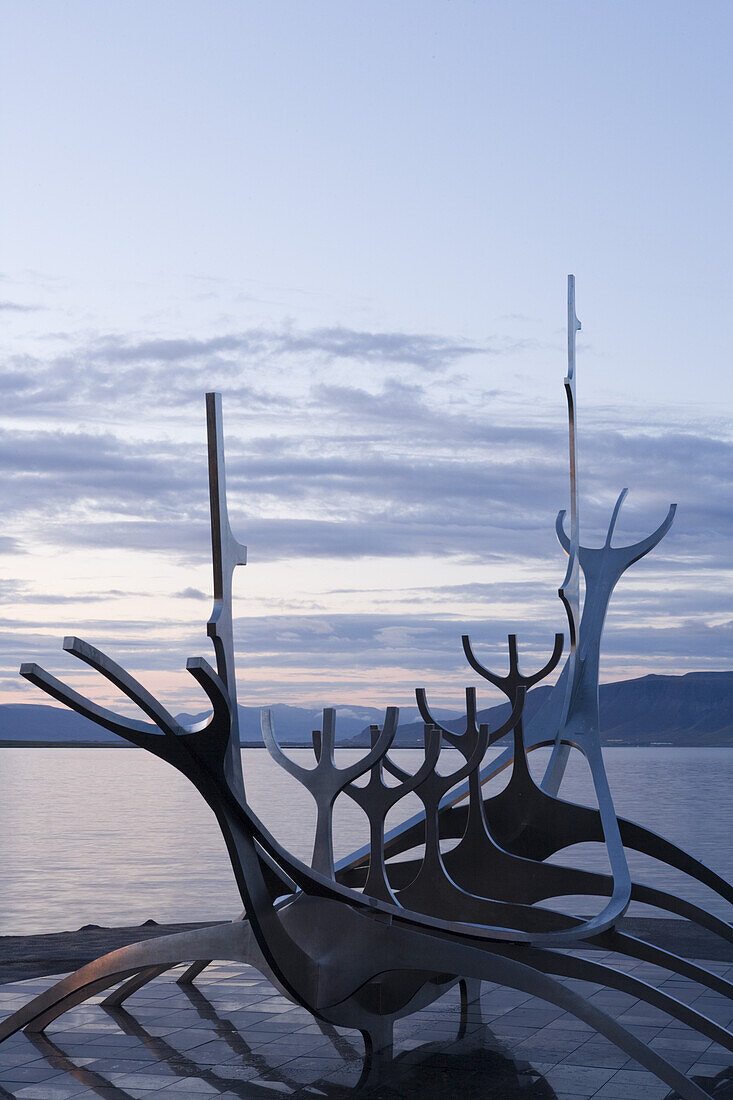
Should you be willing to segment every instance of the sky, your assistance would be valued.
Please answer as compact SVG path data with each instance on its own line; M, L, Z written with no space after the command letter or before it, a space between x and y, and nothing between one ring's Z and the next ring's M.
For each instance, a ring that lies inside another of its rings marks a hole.
M557 594L566 562L554 536L555 515L568 505L565 306L567 273L577 277L580 510L583 542L600 543L619 489L630 487L615 539L630 542L654 530L674 500L678 517L663 543L619 583L607 620L601 679L733 668L731 287L732 9L729 3L420 0L416 2L192 0L3 0L0 42L0 249L2 528L0 532L0 702L39 703L45 698L16 675L20 661L34 660L102 703L118 702L110 686L60 651L63 635L77 634L111 654L174 710L201 711L205 702L184 669L188 655L212 655L204 632L212 601L203 394L222 392L232 525L250 553L234 584L240 703L408 705L421 684L435 703L455 704L475 677L465 666L459 636L468 631L485 663L504 669L507 632L516 633L527 670L545 662L565 621Z

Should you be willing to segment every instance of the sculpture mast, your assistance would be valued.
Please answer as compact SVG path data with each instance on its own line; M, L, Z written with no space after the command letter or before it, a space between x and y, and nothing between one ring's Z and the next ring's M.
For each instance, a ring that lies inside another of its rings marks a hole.
M575 652L577 645L577 632L580 619L579 610L579 563L578 559L579 537L579 522L577 466L576 411L576 381L575 372L576 350L576 335L582 326L575 313L575 276L571 274L568 278L567 313L568 372L564 380L564 384L568 408L570 490L570 551L566 575L559 593L568 611L571 652Z
M565 577L558 593L564 605L568 619L570 640L570 652L563 671L564 681L564 696L558 729L562 729L568 714L571 693L573 689L580 617L579 513L578 498L576 418L576 334L582 327L575 310L575 276L569 273L567 289L567 345L568 367L564 385L568 409L570 492L570 543L568 561ZM542 782L542 788L551 794L557 794L566 767L569 749L557 739Z
M207 633L214 645L218 675L226 687L231 707L231 726L225 766L226 773L235 790L244 800L244 786L241 763L233 634L232 601L232 583L234 568L247 562L247 548L235 539L229 522L227 502L221 402L221 394L211 392L206 394L207 433L214 600L213 610L207 625Z

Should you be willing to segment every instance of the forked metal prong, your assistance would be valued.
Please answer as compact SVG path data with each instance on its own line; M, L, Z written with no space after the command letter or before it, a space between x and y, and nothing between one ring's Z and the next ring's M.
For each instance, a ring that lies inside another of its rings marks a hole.
M139 745L148 745L148 739L156 738L159 742L163 736L155 725L131 719L113 712L94 703L62 682L35 663L23 663L20 668L20 675L52 697L88 719L118 735ZM149 746L154 745L151 739Z
M91 644L74 636L67 636L63 642L63 649L92 667L117 687L126 695L164 731L173 735L182 731L182 727L164 706L130 674L107 655Z

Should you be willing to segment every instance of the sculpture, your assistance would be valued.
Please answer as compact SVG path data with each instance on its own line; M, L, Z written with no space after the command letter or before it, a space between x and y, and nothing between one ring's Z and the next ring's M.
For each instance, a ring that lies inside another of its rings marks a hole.
M610 545L624 492L616 504L603 548L580 545L575 467L574 374L576 318L572 275L568 298L571 529L568 537L559 514L556 533L570 560L561 594L569 622L571 650L534 735L526 739L522 720L526 691L556 668L563 651L563 635L556 636L552 654L539 672L520 673L516 637L509 635L509 673L500 676L481 665L467 636L462 640L467 660L478 674L503 690L511 703L511 717L495 732L477 722L476 691L466 689L466 732L458 736L433 721L424 689L416 696L425 724L424 761L411 776L388 757L397 727L398 710L388 707L383 727L371 727L371 750L348 768L335 765L335 711L324 709L322 730L313 733L314 768L300 768L279 749L270 713L263 713L262 734L271 755L312 793L318 809L311 867L282 849L248 804L240 759L231 611L231 575L247 554L232 534L227 513L220 397L207 394L211 523L215 603L208 629L216 654L216 670L203 658L190 658L186 666L211 701L211 718L185 728L131 676L93 646L74 637L65 639L63 648L95 669L135 702L150 721L131 721L89 701L34 664L23 664L20 673L59 701L173 765L193 783L218 818L244 906L242 917L231 923L159 938L116 950L60 981L0 1024L0 1040L22 1028L38 1033L66 1010L109 987L119 986L103 1003L117 1005L158 974L185 961L192 964L180 980L189 983L213 958L253 964L290 998L324 1021L361 1030L369 1055L389 1056L393 1022L438 998L448 986L460 981L463 1004L478 999L483 978L544 998L591 1025L688 1100L706 1096L697 1085L604 1012L557 979L568 976L625 991L733 1050L733 1035L691 1007L612 966L570 953L572 948L589 945L657 964L731 997L733 985L714 973L615 928L633 898L686 917L733 942L733 930L724 921L676 896L631 881L624 848L636 848L688 873L733 903L732 886L685 852L640 826L616 817L602 757L598 726L598 663L601 631L609 599L621 573L658 543L673 522L674 506L654 534L630 548ZM358 802L370 820L370 844L343 861L334 863L332 809L341 794ZM590 764L598 800L597 811L560 799L557 793L570 746L580 748ZM583 839L605 842L612 870L609 876L544 862L548 856ZM595 915L586 919L539 907L538 900L579 894L608 898ZM410 791L422 800L422 812L385 835L387 812ZM545 779L539 786L530 773L526 754L542 743L554 746ZM442 741L457 749L462 760L452 774L438 774L436 764ZM484 798L481 786L504 766L512 769L508 785L499 795ZM481 768L488 747L511 732L513 743L492 764ZM585 573L586 589L582 618L579 614L579 568ZM415 860L395 858L419 845L423 853ZM460 841L450 851L440 851L446 837ZM384 782L385 770L399 781L396 786Z

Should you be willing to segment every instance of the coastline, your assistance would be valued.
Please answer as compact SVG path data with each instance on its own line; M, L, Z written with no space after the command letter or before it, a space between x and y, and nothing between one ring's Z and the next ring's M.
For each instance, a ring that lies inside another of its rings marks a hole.
M159 924L152 919L136 926L107 927L87 925L76 930L37 934L0 936L0 984L75 970L101 956L120 947L161 936L220 924L226 921L209 921L173 924Z
M139 747L123 740L109 741L93 741L85 742L56 740L52 741L9 739L0 739L0 749L7 748L114 748L142 751ZM610 750L620 748L658 748L733 749L732 739L713 741L638 741L610 739L606 740L602 739L603 750ZM293 749L309 749L312 745L308 742L283 740L278 742L282 748ZM365 740L360 743L351 742L337 745L338 749L368 749L371 745ZM266 749L262 741L240 742L240 749ZM401 751L410 749L423 750L422 744L398 744L393 747Z
M224 921L210 921L176 924L159 924L151 920L136 926L112 927L84 926L77 930L43 934L0 936L0 984L8 983L72 971L108 952L129 944L160 936L228 922ZM686 957L733 965L733 945L726 943L714 934L694 926L683 919L627 917L618 924L619 931L638 937L666 950Z

